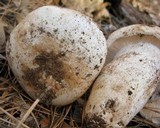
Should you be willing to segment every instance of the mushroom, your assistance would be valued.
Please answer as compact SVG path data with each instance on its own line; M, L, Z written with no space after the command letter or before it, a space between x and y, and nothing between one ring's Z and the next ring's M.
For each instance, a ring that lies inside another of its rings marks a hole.
M107 63L111 62L117 52L118 51L122 48L128 44L136 43L140 41L149 42L155 45L160 48L160 28L156 26L151 27L149 26L138 24L134 24L136 25L132 25L125 27L121 28L114 32L109 36L107 40L108 50L106 62Z
M106 64L102 70L100 74L93 85L90 95L84 110L84 117L87 127L92 128L106 128L111 127L116 128L125 127L131 120L144 106L154 91L158 83L160 75L160 51L158 47L160 46L159 40L160 38L160 29L157 27L151 27L140 25L133 25L126 27L122 28L114 32L109 36L107 41L108 47L108 54L106 60Z
M76 11L68 9L58 7L54 6L44 6L37 9L32 12L22 21L15 27L10 36L10 40L7 45L6 51L9 64L14 74L18 80L20 84L29 95L34 99L39 98L42 103L60 106L70 104L85 93L99 73L104 65L107 51L106 40L103 34L99 29L97 25L88 17Z

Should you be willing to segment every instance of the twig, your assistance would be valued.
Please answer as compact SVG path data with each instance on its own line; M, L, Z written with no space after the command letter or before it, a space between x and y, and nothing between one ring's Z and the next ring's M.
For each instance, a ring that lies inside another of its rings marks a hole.
M30 108L23 117L19 123L16 128L20 128L23 123L27 118L36 106L39 102L41 100L37 99L35 101Z
M37 128L40 128L38 121L33 113L31 113L31 114L34 119L37 126Z
M40 128L37 120L33 112L31 112L31 114L34 119L37 126L37 128ZM24 103L26 106L27 104L26 102L21 95L19 93L19 96Z
M14 120L19 123L20 121L13 116L2 108L0 106L0 110L6 114L7 115ZM28 126L22 123L21 125L25 127L26 128L30 128Z
M70 110L72 106L71 104L66 111L65 114L59 122L57 122L57 125L56 123L54 127L56 128L63 122Z
M0 120L4 122L15 126L15 124L11 122L4 119L0 118Z

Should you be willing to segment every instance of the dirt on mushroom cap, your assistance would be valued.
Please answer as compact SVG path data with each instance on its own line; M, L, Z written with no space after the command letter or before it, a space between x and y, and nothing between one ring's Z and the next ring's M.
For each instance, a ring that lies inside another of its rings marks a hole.
M61 8L53 6L46 6L38 9L32 12L15 28L11 34L11 39L7 46L8 52L7 52L10 65L15 75L19 81L22 86L29 95L35 99L45 90L49 90L50 91L46 96L52 93L51 97L48 103L56 105L65 105L70 103L74 101L83 94L87 90L99 73L104 64L107 50L105 37L96 24L89 18L80 13L73 10ZM47 102L45 97L41 101ZM37 94L34 92L38 91Z

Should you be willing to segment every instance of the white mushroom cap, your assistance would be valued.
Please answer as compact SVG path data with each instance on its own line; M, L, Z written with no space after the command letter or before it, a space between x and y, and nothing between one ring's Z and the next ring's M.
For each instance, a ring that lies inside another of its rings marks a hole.
M84 94L89 87L97 76L102 68L104 64L107 51L106 41L104 36L95 23L91 19L80 13L76 11L68 9L51 6L44 6L32 12L21 22L15 28L12 32L10 37L10 41L7 45L7 55L10 67L21 85L30 96L34 99L42 97L41 101L45 103L56 105L65 105L71 103ZM44 97L42 94L45 92Z
M115 54L123 47L128 45L126 44L132 44L140 42L146 42L151 43L155 45L160 48L160 28L156 26L149 26L138 24L134 24L136 25L132 25L125 27L121 28L115 31L111 34L110 35L107 40L108 52L106 61L107 63L111 61L114 58Z

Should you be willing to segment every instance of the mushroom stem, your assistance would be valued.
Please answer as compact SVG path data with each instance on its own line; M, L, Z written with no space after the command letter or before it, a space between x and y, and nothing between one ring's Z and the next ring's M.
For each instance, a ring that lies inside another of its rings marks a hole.
M107 127L121 128L125 127L129 122L143 107L152 94L156 87L158 82L158 78L160 75L160 50L155 46L149 43L141 42L142 43L130 44L124 47L118 52L114 58L114 60L103 68L101 73L97 79L94 84L89 98L84 111L87 124L87 127L92 128L98 127L99 128L109 128Z

